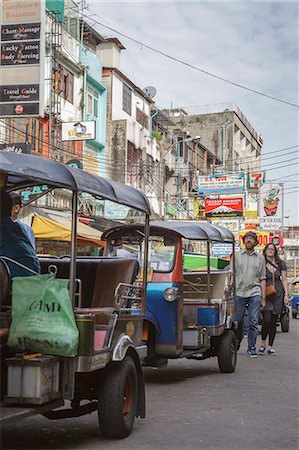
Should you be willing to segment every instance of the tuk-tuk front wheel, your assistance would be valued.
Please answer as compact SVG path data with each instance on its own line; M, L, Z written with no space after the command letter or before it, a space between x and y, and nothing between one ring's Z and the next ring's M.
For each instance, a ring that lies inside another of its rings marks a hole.
M137 410L138 384L136 368L132 358L128 355L122 362L114 362L107 368L107 372L103 384L100 389L99 396L98 414L100 427L102 434L108 437L117 438L123 438L129 435L132 430Z
M237 355L237 341L235 333L233 330L226 330L220 339L218 346L217 353L218 359L218 363L220 371L224 373L231 373L235 371Z

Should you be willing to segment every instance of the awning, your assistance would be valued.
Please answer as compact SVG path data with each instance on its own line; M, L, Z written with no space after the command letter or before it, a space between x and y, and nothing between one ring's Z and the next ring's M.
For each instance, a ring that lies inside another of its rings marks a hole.
M71 242L71 221L66 218L60 217L59 220L54 220L35 214L32 227L36 238L61 241ZM104 246L104 241L101 240L102 233L86 225L79 222L79 219L77 222L77 241L78 245L91 245Z

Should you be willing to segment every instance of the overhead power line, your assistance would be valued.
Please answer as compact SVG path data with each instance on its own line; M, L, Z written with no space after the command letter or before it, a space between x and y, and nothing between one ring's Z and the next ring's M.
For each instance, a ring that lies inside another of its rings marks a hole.
M95 14L92 18L93 23L103 27L139 45L165 57L166 58L205 74L206 75L214 78L234 86L253 93L273 100L294 107L299 108L299 105L285 100L248 87L244 85L230 80L206 70L198 67L192 64L175 57L142 42L124 33L117 30L116 29L94 19L94 16L100 17L94 11L89 8L87 10ZM86 14L85 16L82 11L82 16L88 18Z

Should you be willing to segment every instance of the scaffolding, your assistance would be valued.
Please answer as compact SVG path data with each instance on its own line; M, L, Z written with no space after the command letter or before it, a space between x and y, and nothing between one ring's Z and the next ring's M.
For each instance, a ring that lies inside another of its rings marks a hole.
M49 71L50 75L49 80L49 106L48 110L49 118L48 149L48 157L51 159L57 159L60 153L61 133L61 97L62 75L62 70L60 60L61 56L62 38L61 12L49 12L50 23L50 30L47 34L48 51L49 65Z

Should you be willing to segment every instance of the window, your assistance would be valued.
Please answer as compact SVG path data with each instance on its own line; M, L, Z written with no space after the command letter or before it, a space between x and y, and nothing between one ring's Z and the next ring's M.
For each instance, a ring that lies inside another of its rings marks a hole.
M62 67L61 74L61 95L63 98L71 103L73 103L74 91L74 75L69 70L64 67Z
M99 94L92 88L88 86L87 89L87 113L92 116L94 117L98 117L98 106Z
M136 118L137 122L138 122L143 126L148 129L149 129L149 117L142 111L138 108L136 108Z
M123 84L123 103L122 107L123 111L124 111L130 115L131 115L131 107L132 95L132 91L127 85Z

